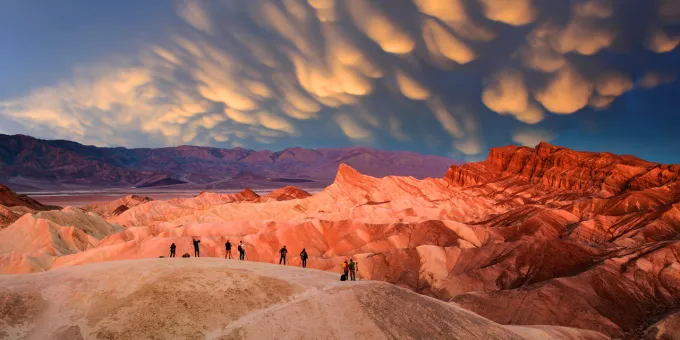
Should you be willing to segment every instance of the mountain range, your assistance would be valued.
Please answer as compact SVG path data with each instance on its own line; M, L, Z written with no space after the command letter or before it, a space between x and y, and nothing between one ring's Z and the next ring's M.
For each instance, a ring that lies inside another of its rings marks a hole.
M121 147L107 148L88 146L65 140L44 140L22 135L0 135L0 182L16 190L25 191L138 187L164 187L176 189L215 189L278 188L292 183L309 188L321 188L331 183L339 164L344 163L372 176L400 175L421 178L442 176L454 161L450 158L406 152L392 152L360 147L352 147L333 149L316 149L290 148L275 152L268 150L257 151L241 148L227 149L193 146L183 146L153 149L148 148L130 149Z

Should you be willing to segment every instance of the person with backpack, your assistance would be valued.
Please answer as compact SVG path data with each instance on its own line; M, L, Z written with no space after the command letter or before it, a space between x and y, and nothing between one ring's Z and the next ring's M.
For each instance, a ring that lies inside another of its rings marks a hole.
M177 256L175 256L176 254L176 246L173 242L170 247L170 257L172 258Z
M306 268L306 263L308 256L308 255L305 248L304 247L301 253L300 252L301 264L303 268Z
M194 248L194 256L196 257L200 257L200 253L199 244L201 242L200 240L192 239L193 244Z
M226 250L225 255L225 259L230 258L228 259L232 259L231 248L232 246L229 240L227 240L227 242L225 244L225 248Z
M355 263L352 258L350 261L348 267L351 281L356 281L355 272L356 266L355 268Z
M287 251L285 244L280 250L280 260L279 264L281 264L283 262L284 265L286 265L286 257L288 250Z
M245 258L245 246L241 240L238 246L239 256L239 260L244 260Z

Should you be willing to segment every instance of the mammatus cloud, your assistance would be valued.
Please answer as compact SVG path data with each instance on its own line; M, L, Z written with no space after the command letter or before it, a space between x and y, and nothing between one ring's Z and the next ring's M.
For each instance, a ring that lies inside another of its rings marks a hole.
M342 130L345 135L349 138L355 140L360 140L369 139L371 136L371 132L367 129L358 123L350 116L346 114L340 114L335 117L336 121Z
M674 50L680 43L680 36L672 37L670 36L660 28L655 28L657 29L653 29L650 36L646 42L646 46L651 50L658 53L666 53Z
M0 103L0 114L30 129L40 129L48 137L68 138L92 144L136 146L141 139L153 145L182 144L245 146L252 144L297 143L309 135L369 145L387 137L397 142L412 142L427 139L449 147L452 156L473 156L484 152L487 143L484 132L489 123L478 118L489 111L516 118L516 126L533 128L503 137L526 145L532 136L546 139L550 135L539 127L552 114L570 114L586 108L605 109L628 92L674 82L676 78L651 71L633 83L633 76L611 66L590 70L583 66L603 62L598 54L619 43L664 54L676 49L680 39L667 28L680 19L676 0L654 1L656 17L631 24L648 33L641 41L628 41L617 25L618 6L626 5L612 0L575 0L568 5L529 0L397 0L386 2L363 0L227 0L220 2L186 0L176 2L176 18L164 42L154 42L136 54L117 56L78 68L70 78Z
M525 86L524 80L522 74L516 70L504 70L494 78L484 91L482 95L482 101L488 108L500 114L509 114L514 115L516 119L527 124L535 124L540 122L545 118L542 109L537 105L531 102L528 90Z
M514 133L512 138L513 142L523 146L533 147L537 145L541 142L549 142L556 137L552 132L545 130L522 130Z
M530 23L534 21L536 17L536 10L533 4L534 0L479 0L483 7L485 16L492 20L516 26L522 26Z
M549 111L558 114L571 114L585 107L588 103L593 91L593 85L588 81L577 71L571 67L566 66L557 72L546 87L537 94L535 98Z
M673 74L663 73L652 71L644 74L641 78L638 83L640 87L648 89L655 88L655 87L671 83L676 81L677 77Z

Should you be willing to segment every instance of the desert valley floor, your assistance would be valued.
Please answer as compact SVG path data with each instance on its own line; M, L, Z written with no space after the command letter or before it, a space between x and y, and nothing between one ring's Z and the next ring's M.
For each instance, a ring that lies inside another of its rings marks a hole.
M665 165L613 154L578 152L542 143L535 148L510 146L492 149L486 161L452 166L444 177L420 180L410 177L369 177L346 165L340 165L334 183L314 195L292 185L261 196L248 189L234 194L204 192L196 196L163 200L131 195L109 202L76 207L53 207L3 188L0 194L0 273L17 275L0 275L0 321L6 338L115 338L180 336L187 338L236 339L278 334L291 338L275 311L286 310L295 327L303 328L308 316L323 320L337 314L339 322L363 316L351 334L364 334L366 338L437 338L446 331L463 339L608 339L677 339L680 335L680 165ZM220 320L200 317L201 330L184 330L173 318L163 330L142 330L158 320L145 318L139 308L145 301L170 295L167 282L187 277L177 288L187 299L151 303L149 308L164 309L164 302L176 307L205 299L206 305L190 307L208 315L220 288L220 282L242 282L247 292L224 292L223 297L247 296L246 308ZM341 284L333 272L339 273L341 263L350 256L358 260L360 277L373 281ZM348 330L326 321L305 331L306 339L325 334L345 338ZM191 238L200 239L201 255L212 259L161 259L174 241L178 254L193 253ZM248 262L223 260L225 241L246 243ZM278 266L278 249L285 244L290 251L290 266ZM301 264L297 255L303 247L309 252L308 270L290 267ZM129 284L123 288L102 287L101 279ZM382 309L399 310L415 308L412 314L395 313L388 317ZM249 327L247 321L268 318L261 328ZM49 317L57 319L50 329L40 324ZM113 320L128 317L137 329ZM107 290L111 290L111 301L96 300ZM316 293L328 297L321 302L308 299ZM69 311L57 318L58 311L69 303ZM413 327L406 329L396 326L411 322ZM21 313L7 312L14 305Z

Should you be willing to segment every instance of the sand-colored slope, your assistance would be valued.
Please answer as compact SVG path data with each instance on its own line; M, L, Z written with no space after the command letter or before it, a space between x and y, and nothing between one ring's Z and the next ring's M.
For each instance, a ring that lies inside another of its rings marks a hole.
M553 327L526 328L520 327L506 328L455 306L384 283L369 281L339 282L335 274L313 270L257 263L212 259L184 259L179 258L111 262L68 268L38 274L0 276L0 339L291 339L506 339L511 340L534 339L608 339L603 335L595 332Z

